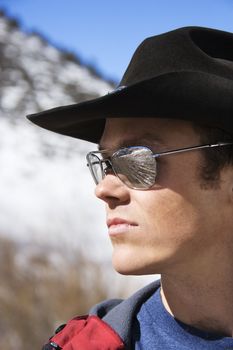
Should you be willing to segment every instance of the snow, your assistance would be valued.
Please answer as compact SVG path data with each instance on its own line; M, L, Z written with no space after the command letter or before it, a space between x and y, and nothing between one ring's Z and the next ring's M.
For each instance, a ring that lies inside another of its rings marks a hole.
M2 89L1 105L3 109L14 109L18 104L21 100L25 94L26 90L27 90L27 86L10 86Z
M0 147L1 181L0 186L0 222L1 232L26 241L31 239L45 242L64 241L69 245L82 245L93 253L93 246L86 247L87 243L93 239L93 235L98 237L98 241L108 245L107 240L103 206L93 199L94 185L86 165L85 154L79 150L79 141L72 140L73 152L67 158L64 153L59 152L49 157L45 157L41 151L41 146L38 142L38 129L26 126L26 121L13 126L4 119L0 122L0 132L1 136ZM59 138L62 152L64 152L64 141L59 136L54 134L52 138L59 147ZM94 145L86 144L86 151L93 149ZM94 254L100 254L94 245ZM93 232L93 222L98 223L96 224Z

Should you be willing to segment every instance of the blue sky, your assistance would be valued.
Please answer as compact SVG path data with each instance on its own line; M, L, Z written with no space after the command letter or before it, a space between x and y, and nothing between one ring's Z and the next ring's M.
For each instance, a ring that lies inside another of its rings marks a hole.
M106 0L19 0L0 0L0 8L5 8L9 15L18 17L25 31L37 30L47 37L50 41L58 46L72 51L81 57L85 62L94 64L102 74L109 78L119 81L126 68L133 53L140 42L146 37L168 31L181 26L194 25L216 28L233 32L233 0L125 0L114 1Z

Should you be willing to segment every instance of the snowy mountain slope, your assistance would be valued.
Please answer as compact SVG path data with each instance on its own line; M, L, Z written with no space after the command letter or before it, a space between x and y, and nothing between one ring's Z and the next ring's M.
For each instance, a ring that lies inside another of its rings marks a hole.
M62 104L68 104L83 100L97 97L104 94L113 88L109 83L96 76L88 69L84 66L80 66L74 58L68 59L69 55L59 51L37 35L23 33L16 27L11 27L11 22L1 15L0 20L0 36L1 84L1 110L12 118L17 110L28 113L49 108Z
M81 247L97 257L102 254L102 244L109 245L105 232L104 214L102 205L93 196L94 186L86 165L85 153L94 148L94 145L45 131L33 125L27 120L24 115L55 106L73 103L102 95L113 89L111 85L74 60L66 59L67 55L53 47L38 36L23 33L2 14L0 20L0 76L1 80L0 93L0 233L12 237L20 241L53 242Z
M55 273L68 268L70 258L80 253L87 259L100 262L102 274L106 283L105 289L109 291L109 296L128 295L140 286L152 280L155 276L133 277L129 278L115 273L111 266L111 246L105 223L104 205L94 197L94 184L86 165L85 154L96 147L92 144L56 134L37 127L26 119L25 115L48 108L97 97L112 90L113 86L99 77L93 70L81 65L69 54L59 51L37 35L29 35L21 32L14 22L0 13L0 162L0 236L5 236L16 241L19 250L15 258L17 263L22 267L28 266L28 271L36 275L37 271L30 265L30 256L49 256L53 264Z

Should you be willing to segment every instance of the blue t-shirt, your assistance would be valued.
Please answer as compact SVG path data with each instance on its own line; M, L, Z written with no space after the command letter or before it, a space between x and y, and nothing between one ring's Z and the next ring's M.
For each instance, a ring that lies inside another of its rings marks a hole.
M159 288L142 306L137 315L137 319L135 323L135 350L229 350L233 350L233 338L229 337L223 337L212 333L208 333L186 325L172 317L165 308L162 302Z

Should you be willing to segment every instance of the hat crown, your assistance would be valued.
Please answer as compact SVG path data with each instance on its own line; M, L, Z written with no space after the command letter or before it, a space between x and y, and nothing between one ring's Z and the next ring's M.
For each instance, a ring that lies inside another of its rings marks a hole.
M119 85L129 86L136 83L153 78L159 75L172 72L187 71L206 72L228 78L233 76L233 34L218 30L200 27L183 27L163 34L147 38L141 43L135 52L121 81Z

